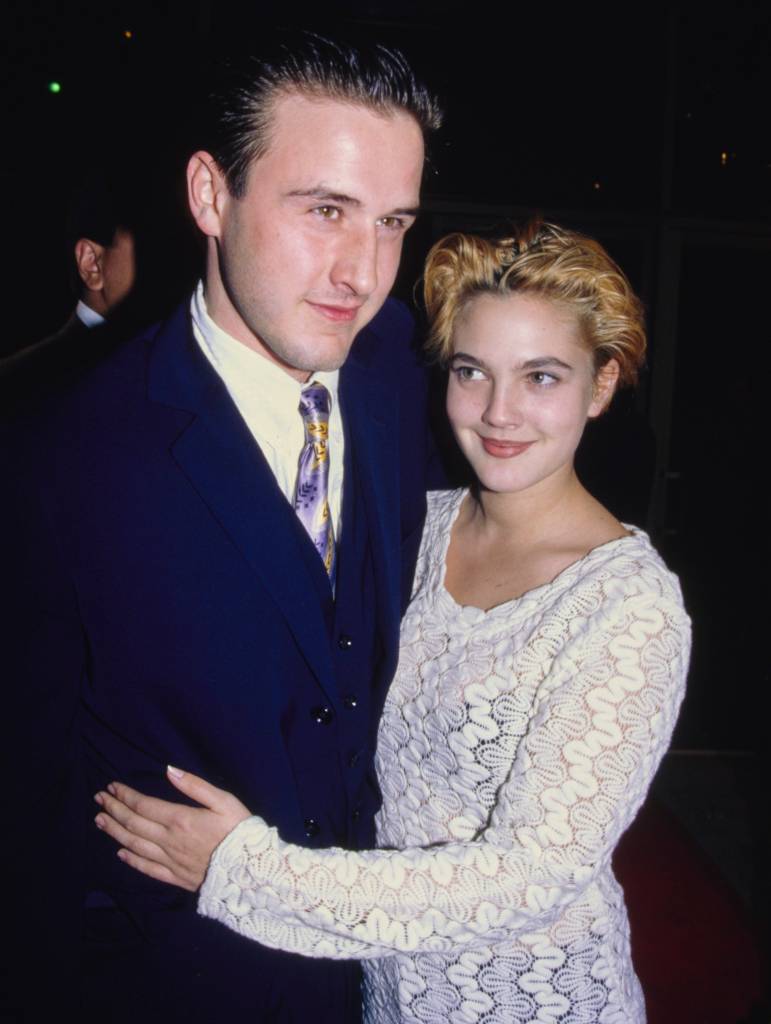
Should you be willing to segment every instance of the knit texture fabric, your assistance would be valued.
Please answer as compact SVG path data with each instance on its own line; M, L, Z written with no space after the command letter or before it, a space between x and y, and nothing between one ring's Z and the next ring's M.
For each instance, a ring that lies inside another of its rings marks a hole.
M444 588L445 560L451 529L465 491L431 494L413 598L402 625L400 663L380 721L376 765L383 796L376 851L310 850L284 843L260 818L249 818L216 849L201 893L198 911L270 947L316 957L364 959L366 1021L500 1024L519 1022L634 1024L645 1021L644 999L633 969L626 909L610 863L614 846L637 812L670 739L685 684L691 631L678 585L642 531L602 545L563 571L555 580L488 611L458 605Z

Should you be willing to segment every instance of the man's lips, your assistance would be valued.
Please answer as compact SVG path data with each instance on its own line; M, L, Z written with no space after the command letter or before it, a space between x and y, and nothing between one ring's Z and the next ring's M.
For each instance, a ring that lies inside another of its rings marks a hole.
M485 451L492 456L499 458L509 458L517 456L529 449L535 441L521 442L511 442L503 441L482 437L480 440Z
M344 323L353 321L356 317L362 305L349 306L321 303L307 300L309 305L323 316L331 321Z

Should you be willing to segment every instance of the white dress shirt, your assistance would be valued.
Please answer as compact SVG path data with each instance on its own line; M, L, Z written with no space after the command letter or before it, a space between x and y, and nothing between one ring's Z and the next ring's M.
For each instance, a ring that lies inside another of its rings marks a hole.
M289 502L293 503L300 454L305 442L304 426L299 407L301 391L305 385L295 380L283 369L222 330L209 316L200 281L191 301L191 313L194 337L212 366L225 385L238 410L270 466L280 488ZM338 398L338 371L318 371L308 379L323 383L329 392L331 401L329 428L329 472L328 497L336 539L340 538L344 455L344 436Z
M76 307L75 312L78 319L86 326L90 328L97 326L105 322L105 317L98 313L81 300L79 300Z

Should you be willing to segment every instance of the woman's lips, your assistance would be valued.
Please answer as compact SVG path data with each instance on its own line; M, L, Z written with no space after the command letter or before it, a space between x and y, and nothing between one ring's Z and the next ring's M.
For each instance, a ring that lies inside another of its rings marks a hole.
M519 455L526 451L535 442L509 442L496 440L482 437L481 440L484 450L489 454L498 458L511 458Z

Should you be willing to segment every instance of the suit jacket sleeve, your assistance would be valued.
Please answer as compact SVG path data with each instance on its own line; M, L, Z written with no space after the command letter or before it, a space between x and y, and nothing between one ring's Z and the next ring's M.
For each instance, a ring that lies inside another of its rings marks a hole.
M31 427L4 430L2 454L3 478L10 483L0 510L0 534L3 550L2 627L4 662L4 724L1 747L6 761L6 838L2 845L2 876L11 880L4 902L7 935L13 936L5 966L10 989L17 993L28 993L41 984L40 963L46 963L45 984L55 986L72 971L81 895L82 830L72 826L87 813L73 801L78 761L74 747L80 688L88 657L72 584L64 568L63 541L56 529L55 510L47 501L43 474L33 472ZM51 850L55 851L55 870L51 869Z

